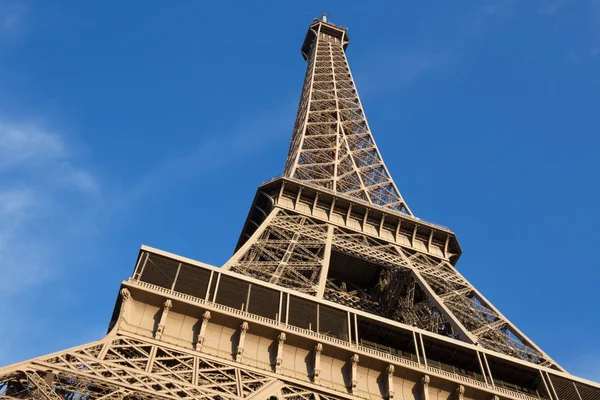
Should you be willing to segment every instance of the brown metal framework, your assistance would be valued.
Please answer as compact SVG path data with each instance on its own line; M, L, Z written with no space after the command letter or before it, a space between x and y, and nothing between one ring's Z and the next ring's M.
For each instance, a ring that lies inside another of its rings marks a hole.
M288 157L284 172L285 176L304 180L371 203L412 215L390 175L371 134L345 55L345 49L349 41L346 30L325 22L317 20L310 27L303 49L303 53L308 62L301 98Z
M0 399L60 400L225 399L441 399L600 400L600 385L568 374L506 318L454 268L462 252L455 234L450 229L415 218L391 177L374 142L346 60L347 31L322 19L311 23L301 51L308 65L284 176L260 185L233 256L220 269L143 245L131 278L123 282L106 337L98 341L0 369Z
M516 357L538 364L559 369L558 365L509 321L454 268L458 247L453 233L444 228L426 225L421 221L393 211L374 212L375 206L350 202L344 204L342 195L326 189L316 189L295 180L283 179L271 182L260 189L257 197L267 199L261 203L273 205L271 210L260 208L260 202L256 202L258 216L268 213L262 222L248 221L246 228L259 225L224 267L251 277L364 310L401 322Z
M282 399L321 399L326 400L339 398L280 381L276 376L229 364L209 355L200 356L191 352L165 344L129 336L109 336L101 340L17 365L2 377L0 384L0 399L30 398L51 400L72 399L106 400L111 399L133 399L177 400L184 398L209 399L220 399L268 398L272 395Z
M253 238L225 265L239 273L348 304L416 326L446 335L536 363L561 369L555 362L512 324L452 266L458 257L451 260L444 256L445 249L432 243L436 232L432 229L425 233L431 237L417 238L420 221L395 214L412 215L385 166L370 131L345 55L348 39L346 30L317 19L310 27L302 50L308 64L296 122L284 174L289 180L301 180L307 188L298 187L285 203L282 182L280 192L262 193L275 207L261 224ZM377 281L360 287L341 278L348 273L348 265L364 274L365 269L379 270ZM408 242L398 243L395 239L403 221L408 221L416 232L409 232ZM344 272L335 277L328 275L331 261L336 256L346 264ZM331 218L337 210L347 222L344 226L335 226ZM327 203L320 197L323 192L334 199ZM447 229L446 236L456 242L454 234ZM346 200L346 206L339 206L339 199ZM390 219L396 220L396 226L388 224ZM315 190L312 185L330 190ZM416 247L420 241L423 249Z

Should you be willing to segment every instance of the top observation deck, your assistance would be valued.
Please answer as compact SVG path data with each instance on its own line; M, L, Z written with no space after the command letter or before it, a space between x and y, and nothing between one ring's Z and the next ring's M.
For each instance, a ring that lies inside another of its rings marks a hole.
M305 61L308 60L309 53L312 45L319 32L329 35L340 40L345 50L349 42L349 36L348 38L347 28L338 26L327 21L327 16L324 14L321 19L315 18L312 24L310 25L301 49L302 55Z

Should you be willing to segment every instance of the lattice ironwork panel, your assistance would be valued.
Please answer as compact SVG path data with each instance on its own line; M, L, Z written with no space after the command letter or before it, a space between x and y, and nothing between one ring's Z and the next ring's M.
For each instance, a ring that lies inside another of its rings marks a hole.
M299 214L279 210L273 219L265 223L264 228L258 239L254 240L243 254L236 255L237 259L231 261L231 270L249 276L278 285L295 289L305 293L314 294L317 290L320 273L323 266L326 240L327 223L318 222Z
M44 357L38 358L0 370L0 397L58 400L70 400L82 398L87 400L114 399L188 399L207 398L240 399L247 397L275 379L264 375L207 359L181 351L125 337L107 337L101 341Z
M325 294L328 299L348 305L354 305L359 308L450 337L459 337L456 333L463 329L471 336L470 340L479 342L484 347L541 365L554 365L553 361L527 339L495 309L483 299L468 281L462 277L450 263L419 252L412 252L384 240L374 238L361 233L336 227L334 231L332 249L381 266L382 271L375 291L355 287L348 292L349 283L336 280L329 280ZM462 340L470 339L462 336Z
M308 181L368 202L408 214L411 213L387 170L369 129L346 58L344 47L344 41L335 36L321 31L318 24L314 29L315 38L311 46L301 98L284 175Z

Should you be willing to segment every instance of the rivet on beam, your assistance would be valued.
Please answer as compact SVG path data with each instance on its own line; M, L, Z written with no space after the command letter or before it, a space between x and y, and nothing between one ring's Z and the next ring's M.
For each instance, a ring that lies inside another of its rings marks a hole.
M357 354L353 354L350 360L351 362L351 383L352 385L351 390L353 390L357 387L358 381L357 369L357 365L359 361L359 357Z
M390 364L387 368L387 395L388 399L393 399L395 395L393 380L394 372L395 372L395 368L393 364Z
M249 329L249 325L248 322L244 321L240 326L240 335L235 357L236 361L241 362L244 350L244 346L245 338L246 334Z
M462 400L464 399L464 395L465 389L463 385L458 385L458 387L456 389L456 400Z
M282 359L283 353L283 349L284 343L286 339L286 335L283 331L278 336L278 345L276 361L275 372L277 373L281 373L283 358Z
M164 331L165 326L167 317L169 311L172 307L172 302L169 298L163 303L163 309L159 323L157 329L155 333L155 337L156 339L160 339Z
M429 375L424 375L422 378L421 382L423 386L423 400L429 400L429 387L430 379Z
M319 376L321 372L320 365L320 356L323 350L323 346L321 343L317 343L314 348L315 352L315 358L314 371L313 378L315 383L319 383Z
M202 318L202 322L198 336L196 344L196 350L200 350L204 342L208 323L211 317L211 313L208 310L203 313Z

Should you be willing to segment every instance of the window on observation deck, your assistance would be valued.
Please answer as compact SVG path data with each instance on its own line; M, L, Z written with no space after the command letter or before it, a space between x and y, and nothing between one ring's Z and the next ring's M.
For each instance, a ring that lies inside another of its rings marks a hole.
M428 365L437 368L460 375L465 376L484 382L484 376L480 366L476 351L455 346L443 341L427 337L423 337L423 342Z
M375 350L387 353L416 362L418 359L412 332L399 329L392 329L391 327L376 323L372 320L359 317L357 321L358 323L358 330L359 344L365 347Z
M503 387L508 389L526 393L545 399L550 398L546 391L545 386L541 377L539 370L505 360L489 355L487 355L487 359L494 382L495 386Z
M566 400L595 399L600 399L600 389L578 382L573 381L569 379L555 375L549 374L553 386L558 396L562 400Z

